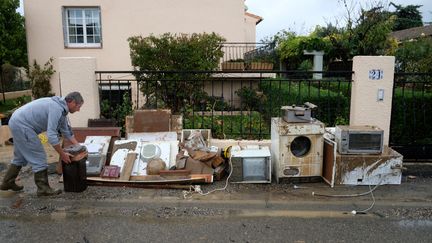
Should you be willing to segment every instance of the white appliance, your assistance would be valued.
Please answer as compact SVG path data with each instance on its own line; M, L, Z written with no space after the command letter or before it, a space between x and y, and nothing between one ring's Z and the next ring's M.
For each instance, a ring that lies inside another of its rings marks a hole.
M86 162L86 171L87 175L92 176L100 175L102 169L105 164L109 146L111 140L111 136L87 136L84 143L86 147L88 152L88 156Z
M335 131L335 140L337 144L337 149L340 154L381 154L383 150L383 140L384 134L383 130L375 126L336 126Z
M301 177L307 177L322 176L323 152L323 146L324 140L323 136L325 128L323 123L315 119L311 122L305 123L289 123L278 117L279 118L272 118L271 125L271 149L273 161L273 174L278 184L280 178Z
M271 154L269 148L266 146L262 147L256 146L248 146L243 149L239 150L231 149L231 159L232 173L230 178L230 182L239 183L271 183Z
M325 142L324 147L324 168L323 176L324 180L332 186L339 184L354 185L372 185L395 184L400 184L401 182L403 165L403 156L394 150L387 146L384 146L382 153L378 154L363 153L361 154L342 154L338 152L338 145L335 141L335 129L328 128L326 133L324 135Z

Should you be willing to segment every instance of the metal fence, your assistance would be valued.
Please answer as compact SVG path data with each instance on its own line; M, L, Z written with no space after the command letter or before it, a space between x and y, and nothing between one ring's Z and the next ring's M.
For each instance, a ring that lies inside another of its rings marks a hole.
M25 90L30 88L30 81L26 80L27 78L22 68L11 67L11 68L1 70L0 75L0 92L10 92L14 91Z
M281 116L281 106L297 104L301 105L306 102L315 103L318 107L314 112L314 116L328 126L339 124L348 124L351 88L351 78L352 72L334 72L262 71L160 71L139 72L119 71L96 71L101 100L101 114L106 118L114 118L120 121L119 114L128 106L133 106L133 109L152 108L170 108L173 113L182 114L184 128L192 128L211 129L213 137L221 138L252 139L270 139L270 118ZM316 74L320 75L321 79L316 79Z
M404 160L407 161L411 160L416 161L432 161L432 73L395 73L395 79L393 97L390 138L390 145L404 155Z

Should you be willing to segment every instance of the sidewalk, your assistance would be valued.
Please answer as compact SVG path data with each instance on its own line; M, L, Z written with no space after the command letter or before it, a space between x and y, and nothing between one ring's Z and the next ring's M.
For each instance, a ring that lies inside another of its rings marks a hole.
M226 189L221 189L225 187L226 179L207 185L200 185L200 189L205 193L219 189L204 196L198 193L175 189L127 188L123 187L89 186L87 190L81 193L63 193L55 197L56 200L101 201L99 200L134 201L151 200L175 202L197 200L201 201L222 202L243 200L244 201L257 201L286 203L299 201L320 202L325 202L370 203L371 199L371 194L359 197L337 197L333 195L347 195L364 193L374 189L373 193L377 202L388 203L415 203L432 205L432 164L425 163L423 164L404 164L408 169L404 174L401 185L382 185L377 187L373 186L360 186L338 185L331 189L325 182L297 183L283 181L279 184L274 183L268 184L238 184L228 183ZM0 191L0 200L8 198L14 201L17 197L37 200L32 170L28 166L22 169L19 178L19 183L24 185L24 192L18 193ZM0 178L2 179L13 153L13 146L0 146ZM57 153L49 144L45 145L50 165L49 171L54 172L58 159ZM51 172L50 181L52 187L63 189L63 184L59 182L60 176ZM317 196L317 194L329 195L329 197Z

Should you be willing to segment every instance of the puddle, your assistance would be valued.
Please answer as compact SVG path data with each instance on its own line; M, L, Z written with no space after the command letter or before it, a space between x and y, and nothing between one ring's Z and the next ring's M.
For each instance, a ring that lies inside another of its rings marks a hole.
M256 210L252 211L248 210L242 210L236 215L247 217L286 217L309 218L336 218L351 217L355 217L351 213L347 213L342 211L319 211L297 210L270 210L272 211L265 210ZM371 213L360 216L363 217L372 217Z
M400 221L399 222L399 226L408 228L421 227L432 227L432 220L402 220Z

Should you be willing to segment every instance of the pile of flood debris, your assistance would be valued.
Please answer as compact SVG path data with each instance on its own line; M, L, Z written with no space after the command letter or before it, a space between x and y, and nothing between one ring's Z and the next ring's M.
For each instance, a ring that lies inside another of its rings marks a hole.
M79 171L85 170L85 178L88 185L131 186L162 185L167 188L175 188L175 185L205 183L211 183L215 180L219 180L224 176L227 166L227 158L223 156L222 149L210 145L211 133L209 129L196 130L186 129L171 131L173 120L169 110L149 110L135 112L133 116L127 118L126 134L124 138L120 137L120 127L99 127L73 128L76 140L80 142L80 146L64 144L64 149L74 156L73 159L78 163L71 163L76 169L69 169L70 165L63 165L59 172L62 172L66 181L65 170L75 174L77 180L84 178Z

